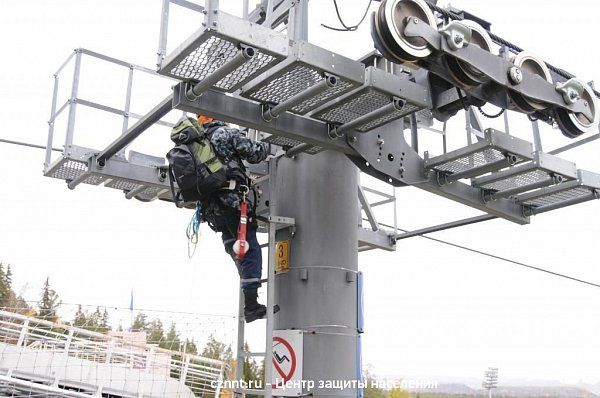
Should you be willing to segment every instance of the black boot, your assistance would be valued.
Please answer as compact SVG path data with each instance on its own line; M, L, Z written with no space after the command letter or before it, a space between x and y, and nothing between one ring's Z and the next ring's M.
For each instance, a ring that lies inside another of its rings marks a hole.
M263 318L266 314L266 307L263 305L257 302L258 293L257 292L257 288L244 288L243 290L245 302L244 303L244 315L246 323L252 322L255 320Z

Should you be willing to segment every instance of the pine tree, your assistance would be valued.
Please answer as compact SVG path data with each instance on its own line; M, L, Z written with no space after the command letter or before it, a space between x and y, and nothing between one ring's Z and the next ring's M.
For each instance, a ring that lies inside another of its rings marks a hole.
M149 323L147 327L149 334L146 341L150 344L161 344L165 339L163 325L161 319L154 319Z
M97 307L95 311L88 317L88 322L86 328L87 329L95 332L99 332L100 330L100 325L102 314L99 307Z
M42 290L42 294L41 299L38 305L38 318L39 318L55 322L58 320L57 311L61 303L58 295L50 286L48 277L45 282Z
M259 381L261 380L261 376L259 367L256 362L254 358L245 357L243 365L243 380L248 383L252 382L252 385L256 386ZM247 341L244 345L244 351L249 352L249 347ZM259 396L253 395L247 395L247 398L255 398L253 397L259 398Z
M7 302L9 301L10 292L10 288L8 280L7 275L4 269L4 264L0 262L0 307L6 307Z
M186 337L185 344L185 352L193 355L197 355L198 353L198 349L193 338L191 340L187 338Z
M16 294L12 287L12 269L10 265L6 265L6 271L3 263L0 262L0 306L8 311L30 316L36 312L29 306L24 298Z
M12 274L11 265L9 264L7 265L6 276L6 280L9 290L12 290Z
M134 319L132 326L132 331L135 332L147 331L148 327L147 317L144 313L139 312Z
M108 312L106 308L104 308L100 317L99 324L99 328L101 333L108 333L111 329L109 325L109 317Z
M210 335L207 343L201 355L205 357L223 361L229 363L233 358L231 347L215 339L213 335Z
M175 323L172 322L166 335L164 341L160 345L161 348L164 348L169 350L176 351L181 349L181 341L178 334L176 330Z
M75 314L73 321L73 326L81 328L85 328L87 326L88 320L86 314L83 310L81 305L79 305L76 313Z

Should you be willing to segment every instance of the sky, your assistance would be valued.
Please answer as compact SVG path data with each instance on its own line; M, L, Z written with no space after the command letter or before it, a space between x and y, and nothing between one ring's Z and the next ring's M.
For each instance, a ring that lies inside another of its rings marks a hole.
M488 365L500 368L500 382L531 380L600 383L600 290L420 238L399 241L396 253L374 251L359 255L359 265L365 276L366 320L363 357L377 375L387 377L428 377L443 380L480 380ZM220 237L204 226L195 257L188 260L185 232L191 213L164 202L143 203L125 200L120 191L83 185L70 192L63 181L42 177L44 151L0 143L0 163L4 172L0 186L0 260L13 266L15 287L29 300L37 300L45 277L59 293L69 312L74 304L127 308L133 288L135 309L147 309L164 319L177 321L182 331L205 336L210 332L233 342L237 301L237 273L221 246ZM157 0L104 1L74 0L39 1L1 0L0 5L0 49L4 59L0 68L0 138L46 144L54 73L75 47L82 47L151 68L155 66L161 2ZM596 241L600 219L597 201L532 218L532 225L522 226L499 220L438 233L432 236L599 283ZM600 3L581 0L533 2L456 0L453 4L493 22L492 31L588 81L598 78L599 54L593 51ZM398 225L407 231L479 214L472 209L411 187L397 190ZM337 25L331 0L312 0L309 9L309 41L353 59L372 51L368 20L356 32L338 33L323 29L320 24ZM80 97L122 108L127 72L84 60ZM120 134L122 120L96 111L78 111L75 144L100 149ZM135 77L132 111L143 114L164 97L173 83L153 76ZM167 128L150 130L130 148L162 157L170 147ZM168 46L171 50L196 29L198 15L174 11ZM582 168L599 172L598 141L564 155ZM465 144L464 122L461 115L448 126L452 149ZM340 2L342 14L349 24L359 19L367 2ZM511 133L532 139L525 116L511 114ZM421 148L439 154L442 140L433 133L421 131ZM567 142L557 131L543 125L544 148L553 148ZM65 101L72 72L68 67L60 74L61 96ZM249 334L251 346L261 347L261 326L252 326ZM224 10L240 15L241 1L222 1ZM389 208L377 212L381 222L393 223L393 211ZM127 322L127 310L112 310L115 321ZM391 187L365 178L363 183L391 192ZM54 147L61 147L64 134L57 132ZM483 120L485 125L502 129L498 121Z

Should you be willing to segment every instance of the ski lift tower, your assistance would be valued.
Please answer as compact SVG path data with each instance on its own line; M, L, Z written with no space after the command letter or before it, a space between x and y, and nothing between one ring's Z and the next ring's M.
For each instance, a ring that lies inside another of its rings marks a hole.
M308 0L262 0L254 11L245 0L242 18L221 11L218 0L206 0L203 6L186 0L163 0L157 72L83 49L74 51L74 75L70 98L61 107L57 100L58 76L64 64L56 74L44 175L65 180L71 190L83 183L121 190L128 199L173 201L163 156L152 156L125 149L152 125L171 125L163 119L171 110L199 113L239 125L277 149L269 163L252 169L258 192L258 211L262 228L270 234L267 289L266 384L264 391L239 391L267 395L360 397L360 336L362 332L362 276L357 270L358 251L375 249L394 250L397 240L499 218L523 225L533 216L600 198L600 175L580 168L557 155L597 139L600 117L598 95L593 86L492 33L488 22L465 11L437 6L433 0L383 0L370 19L375 50L357 61L307 42ZM358 170L396 187L413 186L478 210L482 215L407 233L383 229L372 208L377 204L393 202L395 196L383 194L384 200L371 204L366 196L373 191L358 185ZM125 109L119 109L77 97L81 57L90 56L130 69ZM91 107L123 117L123 128L106 147L93 149L74 144L76 106ZM134 115L130 109L133 72L175 80L172 92L145 115ZM181 6L198 15L198 30L174 50L166 53L170 5ZM486 127L475 110L489 103L523 118L532 129L511 132L506 116L503 131ZM64 150L59 158L52 158L55 123L65 109L69 110ZM540 133L542 123L551 125L570 141L547 152L542 144L544 134L559 136L555 131ZM273 380L316 382L310 392L306 387L272 390ZM464 114L467 130L447 131L445 122ZM439 134L438 145L424 146L419 137L428 130ZM240 316L238 363L251 354L243 351L244 321ZM320 387L318 381L340 381L344 389ZM432 128L434 119L445 124L443 129ZM368 225L362 226L363 213ZM274 314L275 303L281 310Z

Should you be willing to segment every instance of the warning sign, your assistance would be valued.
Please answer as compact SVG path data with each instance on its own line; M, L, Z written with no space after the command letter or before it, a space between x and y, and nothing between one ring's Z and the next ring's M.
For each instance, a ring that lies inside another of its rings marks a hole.
M289 239L285 241L280 241L276 242L276 250L277 258L275 270L276 273L281 273L289 271L289 243L290 245Z
M297 396L302 394L302 384L303 336L303 332L296 330L275 330L273 334L273 344L272 355L273 371L272 375L273 385L273 396Z

